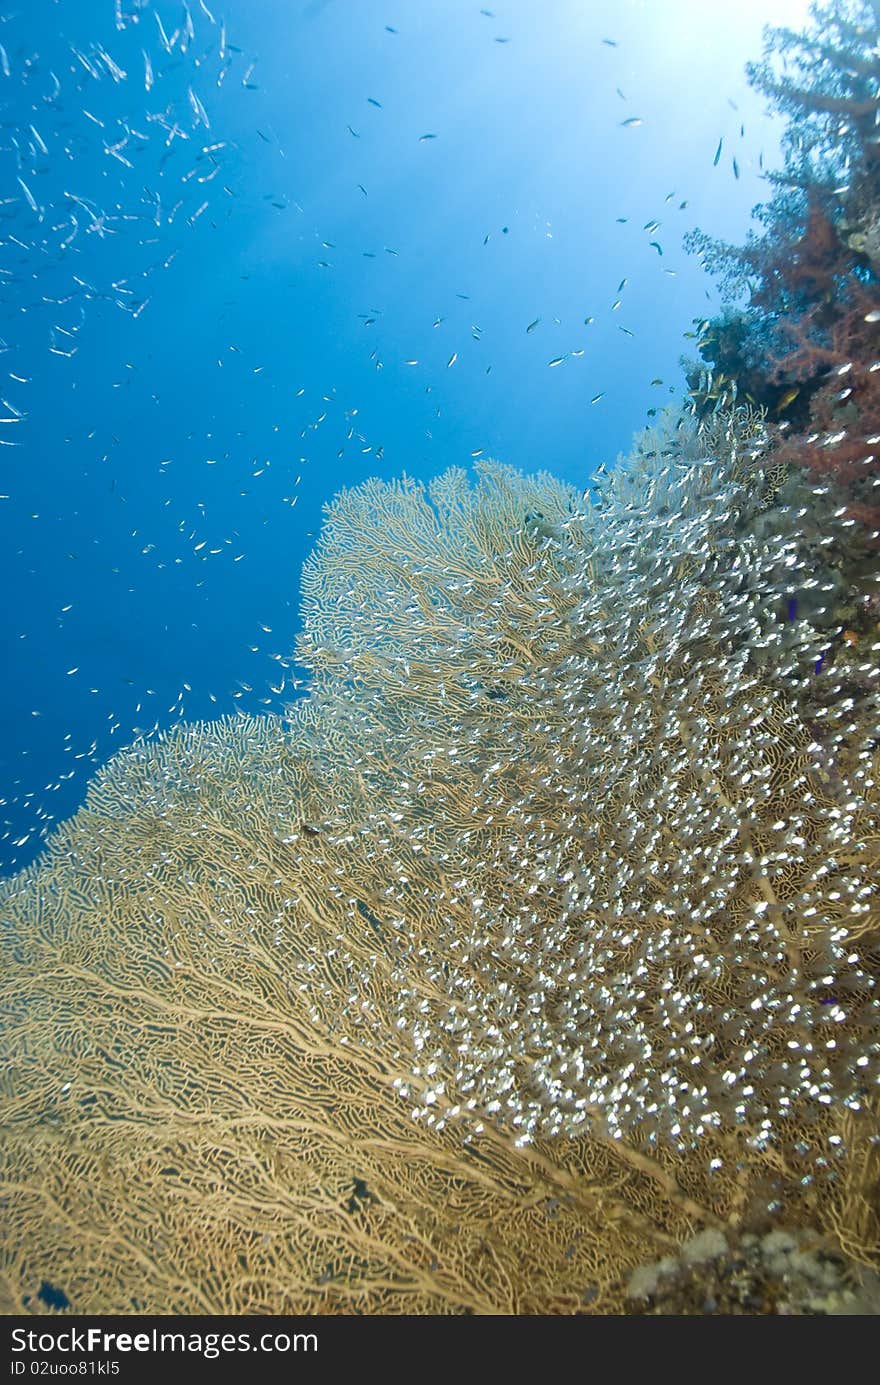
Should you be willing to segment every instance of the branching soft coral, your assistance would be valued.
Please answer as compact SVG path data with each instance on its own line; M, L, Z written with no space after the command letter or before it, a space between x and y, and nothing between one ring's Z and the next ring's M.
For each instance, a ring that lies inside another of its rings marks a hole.
M779 442L779 460L805 467L815 474L828 476L846 492L847 509L872 531L880 527L880 501L876 498L880 477L875 439L880 432L880 361L875 360L877 344L878 293L876 289L857 283L849 285L845 300L837 302L830 312L817 305L807 314L780 323L780 335L788 339L791 350L770 361L776 383L812 382L808 428Z
M880 280L871 247L880 237L880 8L877 0L836 0L813 8L814 31L769 30L765 61L748 69L751 82L789 119L784 141L785 167L769 179L777 191L756 214L766 230L738 248L713 242L698 232L689 243L719 275L728 298L747 291L750 304L740 319L738 361L723 360L725 373L778 420L777 460L828 480L867 543L880 543L880 468L876 451L880 435ZM719 366L720 327L716 323L701 343L704 359Z
M783 143L788 175L799 165L812 164L813 182L827 174L835 177L876 163L880 148L877 144L877 99L880 80L880 3L876 0L833 0L811 6L812 29L803 33L783 27L767 27L762 61L746 65L749 81L789 120Z

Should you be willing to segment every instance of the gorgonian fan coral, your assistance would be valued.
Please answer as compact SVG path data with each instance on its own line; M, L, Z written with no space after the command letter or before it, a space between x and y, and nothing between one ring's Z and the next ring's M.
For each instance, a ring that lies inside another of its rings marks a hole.
M7 1305L20 1307L45 1279L79 1311L609 1312L622 1307L629 1271L702 1225L749 1224L778 1210L819 1226L864 1260L876 1246L878 1022L877 969L880 842L876 692L852 698L832 660L815 672L829 635L818 619L779 619L789 586L821 574L821 530L781 503L766 524L762 443L748 414L722 428L710 453L693 423L660 434L605 479L592 503L558 482L486 464L475 487L457 470L431 484L371 482L336 499L305 575L301 658L313 668L312 693L281 720L244 718L178 731L120 754L100 775L83 810L54 836L45 860L4 887L2 898L4 1269ZM858 652L867 673L880 668L878 641Z
M357 777L374 807L368 833L375 858L387 861L382 914L395 939L399 1029L410 1037L414 1066L407 1090L430 1121L469 1111L492 1116L521 1137L586 1128L686 1147L708 1129L741 1127L756 1144L777 1138L799 1112L864 1100L874 1080L866 1070L876 1012L873 980L852 942L872 927L875 695L844 709L838 668L815 673L828 638L812 621L778 619L779 600L790 584L814 578L821 560L792 506L760 533L761 491L752 466L731 460L735 431L723 455L701 456L694 432L677 445L610 474L592 509L564 489L485 466L476 491L454 471L429 488L372 484L341 496L330 509L324 539L303 575L305 633L298 649L346 742L356 746ZM433 864L417 902L412 881ZM344 819L326 831L351 833ZM875 668L877 645L863 656Z

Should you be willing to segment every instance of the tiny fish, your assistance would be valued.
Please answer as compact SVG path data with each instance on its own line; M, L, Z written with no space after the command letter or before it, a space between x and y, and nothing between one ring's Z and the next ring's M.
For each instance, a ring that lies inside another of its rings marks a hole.
M719 140L713 161L713 166L717 166L719 162L721 155L723 144L723 137L719 139Z
M454 351L447 363L447 368L450 368L456 361L458 357L458 353Z
M36 213L39 211L38 205L28 185L19 177L16 178L21 188L32 211Z
M533 321L527 326L526 330L527 334L533 332L536 327L540 324L541 318L539 317Z
M740 175L738 163L735 156L732 161L732 164L734 176L738 181Z
M595 404L601 400L604 396L604 393L599 393L590 400L591 404Z
M99 56L105 64L115 83L125 79L127 75L125 71L120 68L106 51L99 45L97 51Z
M374 98L367 98L369 104L370 104L377 108L382 108L380 102Z
M636 117L630 117L620 123L623 128L631 128L641 126L643 123L643 119Z
M553 368L558 366L562 364L567 357L568 356L561 356L563 357L554 358L548 362L549 367Z
M434 133L426 133L419 137L419 142L423 142L429 140L433 140L437 138L437 135Z
M206 128L210 128L210 123L203 104L197 95L190 86L188 89L188 95L191 106L196 117Z
M663 252L661 247L659 243L655 241L649 242L650 246L657 250L658 254L662 256Z

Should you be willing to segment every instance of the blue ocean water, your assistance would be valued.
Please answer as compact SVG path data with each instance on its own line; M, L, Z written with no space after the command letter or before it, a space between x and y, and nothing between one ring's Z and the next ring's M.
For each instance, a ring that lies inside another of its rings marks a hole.
M597 465L612 464L653 410L684 395L685 333L718 305L712 285L680 241L696 225L729 240L743 239L765 168L778 161L778 127L744 79L743 63L760 51L761 24L802 20L803 3L726 6L514 0L486 7L466 0L209 0L26 0L0 7L2 131L2 437L3 736L0 742L0 848L6 873L33 860L52 825L77 810L95 767L136 736L188 719L280 707L302 688L291 654L296 634L299 572L333 494L370 476L425 478L485 456L586 486Z

